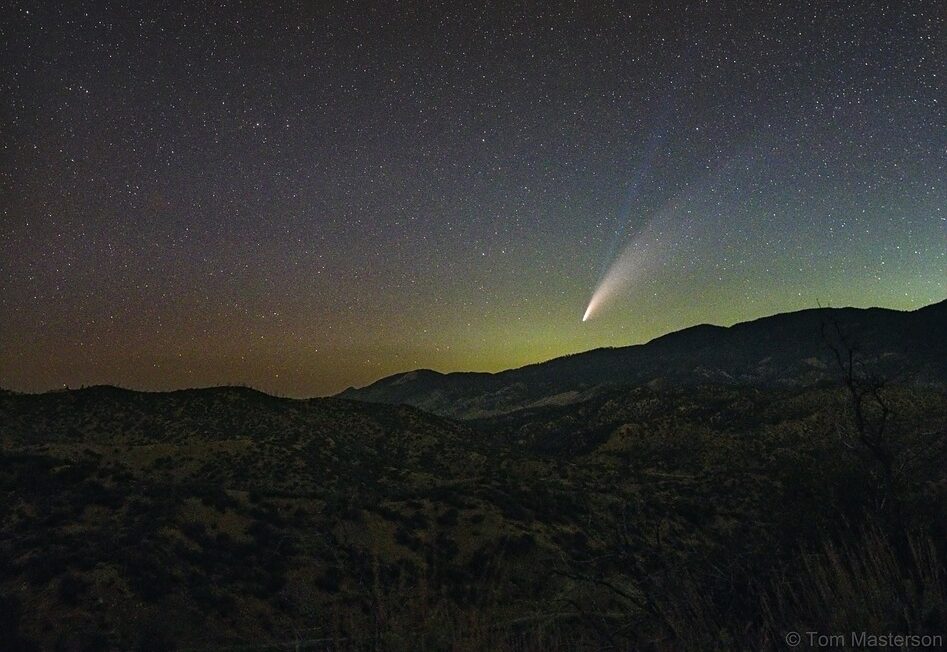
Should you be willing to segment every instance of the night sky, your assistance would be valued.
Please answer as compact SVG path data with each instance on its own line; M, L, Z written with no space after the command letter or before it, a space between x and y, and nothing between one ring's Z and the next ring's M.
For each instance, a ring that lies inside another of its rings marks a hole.
M3 10L0 40L0 387L27 391L103 383L148 389L243 383L286 396L320 395L408 369L497 370L600 346L633 344L701 321L722 324L823 304L917 308L947 296L947 15L941 2L815 2L580 3L523 5L304 3L15 2ZM588 322L580 321L603 278L609 295Z

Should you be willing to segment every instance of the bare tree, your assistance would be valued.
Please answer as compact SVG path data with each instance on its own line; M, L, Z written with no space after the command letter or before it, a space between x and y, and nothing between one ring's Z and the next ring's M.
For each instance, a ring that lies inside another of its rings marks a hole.
M852 428L839 431L841 441L846 448L872 460L879 471L880 481L878 500L878 509L888 511L896 520L900 520L900 512L896 492L896 466L897 450L890 431L890 427L894 413L885 395L888 379L878 373L866 364L859 345L846 333L836 319L828 323L823 322L821 329L822 338L832 353L848 398Z

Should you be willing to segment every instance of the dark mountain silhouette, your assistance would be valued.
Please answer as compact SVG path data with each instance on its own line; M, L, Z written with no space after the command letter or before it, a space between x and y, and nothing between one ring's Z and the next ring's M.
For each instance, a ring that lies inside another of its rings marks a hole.
M943 386L947 379L947 300L911 312L876 308L820 308L780 314L726 327L703 324L672 333L641 345L598 349L498 373L440 373L427 369L386 377L364 388L349 388L339 397L381 403L412 405L442 415L465 418L484 417L529 407L574 403L588 398L604 387L626 385L680 386L707 383L741 386L778 387L803 386L836 379L839 372L824 334L835 340L840 331L858 349L861 360L878 374L895 375L903 382Z
M597 350L499 374L406 373L377 384L390 395L495 414L462 422L411 407L328 398L301 400L274 397L248 388L226 387L147 393L107 386L34 394L0 392L0 515L0 626L4 650L187 649L447 649L494 650L606 649L704 649L714 639L727 649L772 649L773 634L810 622L814 631L864 631L880 621L920 634L945 631L947 487L947 392L944 385L944 304L909 313L881 310L804 311L726 328L700 325L636 347ZM869 426L888 418L882 446L893 471L890 483L864 443L851 401L818 332L827 319L860 341L867 365L893 379L881 392L890 420L870 398L862 407Z

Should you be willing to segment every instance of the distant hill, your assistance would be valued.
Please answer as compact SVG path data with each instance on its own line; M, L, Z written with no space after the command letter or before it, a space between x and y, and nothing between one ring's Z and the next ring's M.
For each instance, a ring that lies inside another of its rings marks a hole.
M862 360L879 373L898 378L901 382L943 386L947 381L947 300L911 312L885 309L823 308L780 314L726 327L702 324L663 336L641 345L598 349L498 373L440 373L426 369L390 376L365 387L345 390L338 397L378 403L409 404L440 415L462 418L483 418L525 408L577 403L610 386L650 384L654 386L689 386L706 383L740 386L777 387L805 386L838 378L836 363L822 333L825 326L834 335L836 326L858 347Z
M405 469L421 468L432 477L452 477L476 464L477 442L463 426L407 406L374 405L329 398L302 400L278 398L246 387L223 387L162 392L140 392L109 386L96 386L88 388L44 393L0 396L0 442L12 447L28 446L112 448L135 450L134 459L171 481L222 484L238 489L312 494L331 490L339 483L374 486L390 481L399 484ZM160 460L174 452L175 463L163 469ZM188 451L186 464L181 457L181 447Z

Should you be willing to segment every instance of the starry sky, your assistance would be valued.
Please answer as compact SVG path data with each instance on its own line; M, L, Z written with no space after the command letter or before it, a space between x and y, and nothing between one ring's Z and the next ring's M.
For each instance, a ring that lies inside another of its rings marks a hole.
M700 322L727 324L779 312L830 304L914 309L947 296L947 13L940 2L786 2L370 3L348 2L14 2L0 17L0 386L25 391L104 383L147 389L243 383L289 397L323 395L407 369L498 370L592 348L636 343ZM580 321L598 284L642 237L655 246L591 320Z

